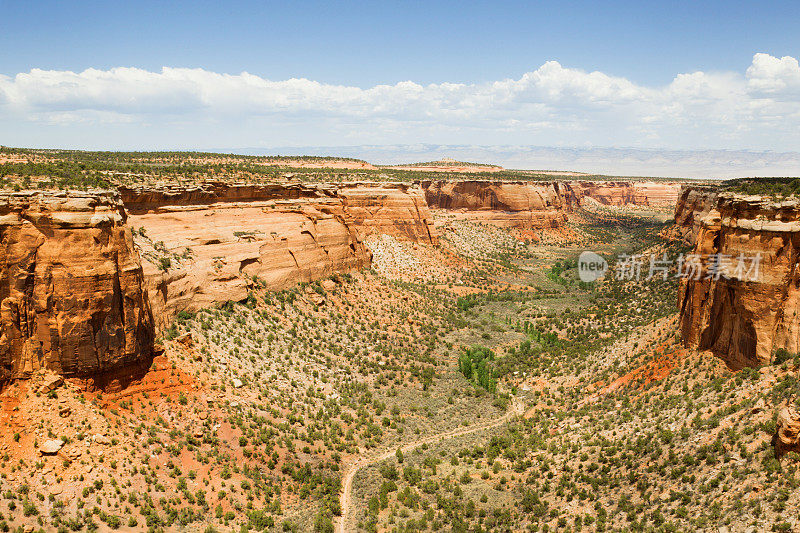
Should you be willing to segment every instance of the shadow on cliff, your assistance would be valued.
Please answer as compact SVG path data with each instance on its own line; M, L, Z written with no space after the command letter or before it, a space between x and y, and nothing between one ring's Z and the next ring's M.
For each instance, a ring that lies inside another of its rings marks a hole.
M155 358L163 355L164 349L160 344L154 344L149 356L145 356L135 363L116 369L84 377L68 378L68 381L87 391L92 392L117 393L143 381L152 368Z

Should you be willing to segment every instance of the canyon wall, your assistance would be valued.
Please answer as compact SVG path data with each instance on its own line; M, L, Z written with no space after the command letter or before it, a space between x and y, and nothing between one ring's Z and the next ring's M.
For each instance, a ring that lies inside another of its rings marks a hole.
M241 301L255 284L254 275L271 289L289 288L299 282L316 280L338 272L345 272L369 266L371 255L346 217L340 202L330 199L312 200L291 200L237 203L227 202L202 206L162 206L150 212L130 216L130 224L137 229L137 243L141 247L146 284L157 325L163 328L179 310L194 311L230 300Z
M153 349L153 322L143 285L143 272L122 205L116 193L85 194L81 193L23 192L0 194L0 382L28 377L37 369L48 369L68 377L96 376L122 369L148 365Z
M572 210L576 204L575 198L569 188L558 182L512 181L456 180L421 181L427 203L432 208L461 212L469 219L506 227L514 227L522 229L534 229L560 226L567 220L566 213Z
M559 226L567 220L567 214L590 199L602 205L627 206L674 207L681 190L681 184L668 182L644 182L622 181L615 182L574 180L570 181L552 181L448 180L420 181L430 208L456 211L466 214L467 218L489 222L497 225L530 229Z
M586 195L608 195L610 202L643 201L640 196L565 182L515 182L470 180L424 182L420 184L386 183L301 184L297 183L241 184L210 183L144 188L121 187L118 192L72 193L23 192L0 196L0 382L28 376L43 367L68 377L95 377L145 367L153 354L153 338L181 310L195 310L228 301L244 299L255 284L278 289L371 265L371 255L362 240L375 232L435 246L437 239L429 206L504 226L530 229L559 226Z
M668 237L681 240L687 245L694 245L701 226L702 219L706 217L712 209L716 208L720 190L712 187L690 186L684 186L681 190L675 205L674 225L668 230Z
M676 209L676 220L680 214L688 234L695 233L694 253L703 259L698 279L686 279L681 286L679 300L681 328L685 345L704 350L710 350L735 369L763 364L770 361L775 350L782 348L792 353L800 353L800 318L797 311L800 306L800 204L797 200L777 202L762 197L738 195L726 192L715 194L705 189L685 190ZM722 264L729 262L723 276L715 277L713 267L715 255ZM737 269L739 255L745 258L744 269ZM757 272L753 272L754 263L758 264Z
M680 183L643 181L589 181L577 180L564 183L570 188L578 203L583 204L586 198L590 198L603 205L620 206L630 205L656 207L674 207L681 190Z
M567 221L567 214L590 199L599 204L613 206L644 206L662 208L673 208L682 188L680 184L671 182L597 181L572 180L568 181L440 180L420 181L420 186L424 189L426 201L431 208L449 210L466 219L490 223L499 226L523 229L557 228Z
M256 283L274 290L369 266L372 256L361 239L374 231L417 242L436 244L437 240L422 189L410 184L361 183L308 185L281 183L259 185L206 183L194 186L168 186L153 188L120 188L118 192L68 193L28 192L0 194L0 383L29 376L36 370L47 369L65 377L120 381L126 375L147 367L152 359L154 337L181 310L195 310L232 300L242 300Z
M381 233L416 242L422 242L436 245L438 240L424 191L419 185L403 183L379 183L344 183L337 186L336 197L341 198L345 212L362 236L374 233Z
M371 264L371 254L361 240L370 233L382 233L408 240L433 244L437 242L430 214L421 189L407 184L363 183L307 185L293 184L246 185L238 186L210 183L187 189L166 188L162 190L121 190L137 242L141 249L147 289L158 328L164 327L178 311L204 308L230 300L243 300L257 279L271 289L286 289L296 284L366 267Z

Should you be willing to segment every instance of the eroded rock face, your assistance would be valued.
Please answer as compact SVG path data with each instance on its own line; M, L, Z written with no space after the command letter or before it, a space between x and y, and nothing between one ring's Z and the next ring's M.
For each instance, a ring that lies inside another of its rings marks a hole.
M342 199L344 211L363 237L373 233L381 233L408 240L433 244L437 244L438 240L424 192L420 185L401 183L355 183L351 184L341 184L336 191L336 196Z
M66 377L83 377L148 364L152 355L153 321L142 286L142 270L122 205L116 193L72 193L22 192L0 194L0 382L29 377L34 371L44 368Z
M429 206L436 209L456 210L468 214L467 218L502 226L526 229L555 228L567 221L567 214L590 198L601 205L624 206L630 205L658 207L673 207L680 191L680 185L676 183L660 182L600 182L576 180L572 181L513 181L491 180L437 180L420 182Z
M776 202L760 197L720 193L715 204L699 221L694 251L704 259L699 280L684 280L678 297L684 343L689 346L710 350L735 369L767 363L779 347L794 353L800 352L800 318L797 313L800 303L800 204L797 200ZM746 257L760 256L758 276L729 274L729 278L709 276L708 257L719 253L732 259L732 265L741 253Z
M532 229L557 227L566 221L566 214L576 205L574 196L569 188L558 182L463 180L456 181L441 180L421 182L428 205L432 208L451 210L459 210L469 214L469 218L505 227L514 227L522 229Z
M711 187L689 186L684 186L681 190L675 205L674 225L670 230L670 237L679 239L690 245L694 245L701 226L702 219L706 217L712 209L716 208L719 190Z
M314 202L294 201L263 203L250 202L241 204L227 203L196 207L164 206L151 213L130 216L130 224L135 228L143 228L149 242L137 237L137 242L141 243L146 284L157 324L164 327L179 310L197 310L230 300L239 301L245 298L255 276L273 290L288 288L302 281L312 281L337 273L363 268L370 264L371 256L354 227L348 221L340 201L322 199ZM169 267L161 261L169 257Z
M410 184L362 183L308 185L294 184L244 185L240 186L210 183L188 189L168 188L161 190L124 190L123 197L131 212L129 222L137 235L136 242L141 246L147 288L158 327L164 327L178 311L204 308L227 301L244 299L255 278L271 289L284 289L303 281L312 281L338 273L360 269L371 265L371 254L361 241L365 235L378 232L417 242L436 244L431 217L421 189Z
M617 182L605 181L589 181L578 180L567 182L578 202L582 204L585 198L591 198L603 205L622 206L631 205L657 207L674 206L681 190L681 185L677 183L637 181L621 181Z
M156 188L123 186L118 189L127 212L135 214L145 213L164 206L195 206L208 205L224 202L247 202L273 200L286 200L304 198L317 198L335 194L335 189L331 190L323 186L314 187L296 183L232 184L220 182L208 182L198 185L185 186L181 185L166 185Z

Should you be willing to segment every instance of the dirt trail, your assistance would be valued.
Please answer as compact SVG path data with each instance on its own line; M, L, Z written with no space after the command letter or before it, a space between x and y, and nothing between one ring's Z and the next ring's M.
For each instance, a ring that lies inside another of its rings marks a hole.
M509 410L502 416L489 422L458 428L430 436L423 439L406 444L400 447L404 454L424 444L431 444L443 440L494 428L504 423L516 415L522 415L526 409L523 403L514 400ZM343 477L343 489L340 496L341 516L338 522L337 533L346 533L346 524L351 505L350 498L354 476L361 469L372 464L385 460L395 455L397 448L392 448L363 459L346 468Z

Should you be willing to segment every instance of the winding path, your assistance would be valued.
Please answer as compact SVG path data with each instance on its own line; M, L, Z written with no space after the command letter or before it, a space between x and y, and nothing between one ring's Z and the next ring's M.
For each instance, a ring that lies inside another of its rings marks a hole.
M509 410L500 417L491 421L455 429L433 435L417 441L411 442L400 447L404 454L424 444L431 444L439 441L469 434L493 428L501 425L516 415L523 415L525 406L520 402L514 400ZM363 468L387 459L396 454L397 448L392 448L364 458L349 466L345 469L343 477L343 488L340 498L341 516L338 522L337 533L346 533L346 524L351 505L350 497L352 490L353 480L357 472Z

